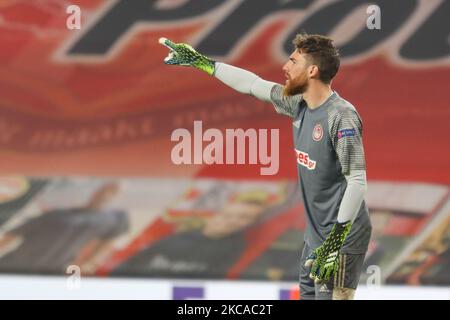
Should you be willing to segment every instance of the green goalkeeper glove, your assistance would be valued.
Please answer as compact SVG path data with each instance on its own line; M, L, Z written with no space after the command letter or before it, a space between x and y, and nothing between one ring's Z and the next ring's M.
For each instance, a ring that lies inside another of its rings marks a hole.
M210 59L203 55L199 53L193 48L190 45L182 43L176 44L168 39L164 38L160 38L159 43L167 47L170 51L168 56L164 59L164 63L170 65L190 66L196 68L205 72L209 74L209 75L213 75L215 70L215 61Z
M310 276L317 284L326 282L335 275L339 267L339 252L351 228L351 222L344 223L336 223L333 227L330 233L322 245L316 249L307 257L305 265L307 267L311 267Z

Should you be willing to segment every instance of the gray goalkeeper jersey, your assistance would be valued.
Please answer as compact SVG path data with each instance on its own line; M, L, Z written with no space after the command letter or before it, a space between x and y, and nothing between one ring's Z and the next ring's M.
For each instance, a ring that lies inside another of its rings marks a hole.
M320 106L315 109L308 108L305 101L299 95L287 97L283 96L283 87L277 84L272 88L271 99L277 112L292 118L294 141L300 188L307 218L307 229L305 235L305 241L312 249L320 246L330 232L333 225L337 220L338 212L347 184L344 174L349 174L351 170L365 170L365 163L362 139L362 122L355 108L335 92ZM343 253L357 254L366 252L370 238L371 228L367 207L364 200L341 251Z

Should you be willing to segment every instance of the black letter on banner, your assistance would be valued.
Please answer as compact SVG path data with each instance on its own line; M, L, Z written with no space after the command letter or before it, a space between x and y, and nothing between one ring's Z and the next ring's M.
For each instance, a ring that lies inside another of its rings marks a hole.
M396 31L400 26L412 13L417 4L417 0L405 0L400 3L390 0L380 0L363 2L359 0L345 0L347 1L335 2L319 10L309 17L297 27L295 31L290 34L283 46L284 51L289 55L294 48L292 44L293 39L297 33L304 31L310 34L322 34L327 35L331 33L333 28L337 26L343 19L355 9L362 6L366 7L372 4L378 5L381 9L382 23L380 30L370 30L365 27L352 39L341 47L339 49L342 57L347 57L359 54L371 49L371 48L379 43Z
M443 1L429 17L420 28L403 46L400 51L401 56L408 59L419 60L423 60L443 58L450 54L450 47L449 43L450 27L449 17L450 13L450 1Z
M199 51L207 55L218 56L225 56L245 34L251 30L261 19L278 11L292 9L304 9L314 1L312 0L280 1L244 0L224 21L217 26L196 46Z
M113 6L111 10L82 37L68 52L70 55L81 54L90 54L101 55L106 54L125 32L129 30L135 23L142 22L154 22L169 21L192 17L202 14L210 10L224 2L226 0L200 0L190 1L181 6L171 10L158 10L154 5L156 1L142 0L120 0Z

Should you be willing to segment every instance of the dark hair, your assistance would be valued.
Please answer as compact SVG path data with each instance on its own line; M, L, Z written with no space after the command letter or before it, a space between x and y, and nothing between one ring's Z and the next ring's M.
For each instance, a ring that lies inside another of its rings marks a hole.
M340 56L338 50L333 44L333 40L325 36L319 35L309 35L304 33L302 34L298 34L293 41L293 43L299 52L309 55L311 62L319 67L319 77L321 81L328 84L334 78L338 71L340 64Z

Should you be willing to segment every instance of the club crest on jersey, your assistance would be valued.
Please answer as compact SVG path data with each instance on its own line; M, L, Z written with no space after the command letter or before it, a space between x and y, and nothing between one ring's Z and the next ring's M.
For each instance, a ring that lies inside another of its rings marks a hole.
M319 123L320 124L316 124L313 130L313 132L312 137L314 141L320 141L322 139L323 135L323 130L321 124Z
M310 158L308 153L297 150L295 150L297 154L297 162L301 165L305 167L310 170L314 170L316 166L316 161L315 161L311 159Z

